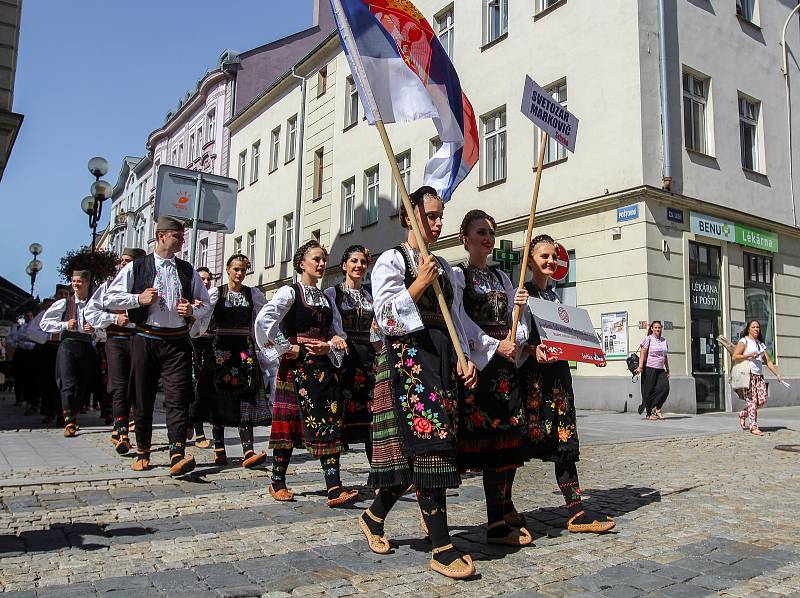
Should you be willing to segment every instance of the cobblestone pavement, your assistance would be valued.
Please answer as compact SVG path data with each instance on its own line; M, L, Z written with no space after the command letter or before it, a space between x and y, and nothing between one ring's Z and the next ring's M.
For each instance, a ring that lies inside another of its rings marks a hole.
M108 429L87 424L77 438L64 441L59 430L25 430L39 420L21 417L7 396L0 404L0 449L7 465L0 468L0 589L12 596L94 596L107 593L112 597L377 595L550 596L800 596L800 524L795 520L799 453L775 450L776 445L800 445L800 407L762 411L763 439L737 431L734 416L701 416L642 427L636 415L582 413L579 425L587 430L579 469L589 505L617 517L618 529L606 536L568 535L551 464L531 463L517 475L516 504L525 513L535 538L534 546L519 550L484 545L485 515L480 477L467 477L460 489L448 493L450 524L456 546L473 554L479 574L471 581L453 582L428 569L430 545L418 529L418 510L412 494L403 498L387 520L387 534L397 546L393 554L381 556L370 553L355 521L365 501L350 509L329 509L325 503L320 465L298 450L289 469L289 484L298 494L297 503L277 504L267 494L268 469L242 470L236 459L226 468L212 466L212 451L194 449L199 469L182 480L171 479L166 473L166 451L155 452L156 469L144 475L130 471L131 458L116 456L108 439ZM368 465L360 445L343 457L344 483L359 485L366 480ZM266 429L257 429L257 446L266 445ZM235 430L230 430L231 455L236 454ZM165 443L165 432L158 430L155 441Z

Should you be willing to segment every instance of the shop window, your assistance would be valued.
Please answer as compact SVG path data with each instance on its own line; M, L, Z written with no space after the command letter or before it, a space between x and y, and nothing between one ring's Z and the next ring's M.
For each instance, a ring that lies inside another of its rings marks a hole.
M755 319L759 321L763 337L771 357L775 358L774 306L773 295L773 275L772 258L768 256L744 253L745 283L744 287L745 301L745 315L746 321Z

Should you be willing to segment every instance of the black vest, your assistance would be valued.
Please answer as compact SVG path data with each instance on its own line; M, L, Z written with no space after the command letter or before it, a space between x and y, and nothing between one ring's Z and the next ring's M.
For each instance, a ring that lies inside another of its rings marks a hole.
M307 335L326 339L329 335L329 329L333 321L333 313L330 306L312 306L306 305L304 291L298 282L293 285L295 293L295 299L289 311L282 321L282 331L285 336L290 339L299 335L303 336Z
M421 318L425 325L442 329L446 329L446 325L440 309L437 297L433 285L426 288L416 305ZM405 263L405 273L404 280L406 288L410 287L416 279L416 271L417 265L412 263L413 258L410 249L404 245L400 245L395 248L403 258ZM452 309L453 299L453 289L449 277L445 274L440 274L438 278L447 307ZM442 262L439 256L434 256L440 268L443 269Z
M473 277L474 269L470 268L469 263L463 263L456 266L464 272L465 286L463 297L463 304L465 312L474 322L485 331L489 328L508 327L508 297L504 291L494 290L487 294L479 294L474 290ZM489 272L502 284L502 278L495 267L489 266Z
M231 307L226 305L227 296L229 289L228 284L224 284L218 287L219 294L217 302L214 309L213 316L210 328L250 328L252 324L252 319L254 306L252 295L252 290L249 286L242 285L242 293L249 304L247 307Z
M134 260L132 267L134 277L133 286L130 292L138 295L148 288L152 288L155 280L155 258L153 253ZM192 286L194 275L194 269L191 264L176 257L175 263L181 287L181 296L190 302L194 301ZM138 325L143 325L147 320L150 306L143 306L128 310L128 316L131 322Z

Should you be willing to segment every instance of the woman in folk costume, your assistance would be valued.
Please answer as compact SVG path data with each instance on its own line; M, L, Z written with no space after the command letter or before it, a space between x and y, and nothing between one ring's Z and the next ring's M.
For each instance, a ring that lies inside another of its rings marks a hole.
M209 409L214 442L215 464L222 465L227 464L224 434L225 426L238 427L243 453L242 467L251 468L264 462L267 456L266 452L255 453L253 427L258 426L268 426L271 422L271 414L264 390L256 348L253 339L253 325L256 317L267 302L261 290L241 284L250 269L250 260L242 254L235 254L229 258L226 264L228 283L212 289L209 293L211 312L203 319L208 320L199 328L204 330L208 326L213 336L207 374L200 382L208 385ZM202 331L193 327L192 334Z
M495 220L482 210L472 210L465 215L460 230L460 237L469 255L468 260L454 268L456 295L462 298L465 314L464 327L469 339L471 358L480 371L478 385L473 389L465 389L459 404L458 455L461 470L482 470L488 522L486 539L489 543L523 546L532 543L532 537L525 527L525 520L514 508L511 496L516 469L524 463L523 446L525 423L522 398L518 385L516 362L518 347L524 347L528 334L525 324L518 327L516 341L510 340L510 326L514 304L527 305L527 290L517 293L508 276L498 268L488 266L487 261L495 248Z
M340 316L334 319L334 324L341 320L342 328L333 330L337 335L347 341L347 352L339 373L344 407L344 442L349 443L364 443L367 457L371 462L372 450L370 428L372 395L375 383L374 366L375 353L382 343L373 330L374 315L372 295L361 285L370 265L370 253L363 245L353 245L345 250L340 264L345 276L345 281L325 290L325 294L333 309Z
M461 371L432 285L437 278L452 314L462 348L467 356L469 351L461 321L463 311L453 292L453 271L446 262L433 256L421 257L416 235L409 231L407 242L383 253L375 264L372 276L376 320L385 336L385 350L378 356L372 427L373 445L370 484L378 490L375 500L358 521L374 553L385 554L392 550L384 534L384 519L411 483L415 486L423 519L433 545L431 568L451 578L469 577L476 572L471 558L453 547L448 531L445 490L460 486L456 438L459 374L468 389L476 384L476 369L470 361L466 371ZM400 220L403 227L410 228L410 218L418 219L425 244L440 238L444 203L432 187L423 187L411 194L414 213L410 215L401 207Z
M335 335L333 323L336 315L322 290L316 285L324 275L329 253L314 239L301 246L294 255L294 268L301 277L300 283L281 287L259 313L256 323L256 338L262 350L274 344L281 357L275 388L270 446L273 450L273 470L269 493L276 501L291 501L295 497L286 487L286 473L294 447L306 447L312 457L320 459L327 489L328 506L335 507L355 501L359 495L357 491L343 488L340 475L340 454L343 448L342 431L343 410L337 368L341 366L347 342Z
M519 371L521 388L524 394L527 422L527 451L529 457L554 462L557 481L565 501L568 512L568 531L573 532L605 533L615 527L614 519L587 510L583 507L576 463L579 459L579 445L572 379L568 362L549 355L541 341L540 336L529 309L525 311L529 319L530 337L524 350L527 356ZM529 267L532 272L532 280L525 284L530 297L558 303L559 299L555 292L548 287L549 278L555 271L557 264L556 242L548 235L539 235L532 240Z

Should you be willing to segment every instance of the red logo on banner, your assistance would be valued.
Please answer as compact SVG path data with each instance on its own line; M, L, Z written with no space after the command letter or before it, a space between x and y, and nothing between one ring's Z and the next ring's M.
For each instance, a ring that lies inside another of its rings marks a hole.
M565 323L569 323L570 319L567 310L562 307L558 307L558 313L561 320Z
M562 245L558 244L556 245L557 261L556 259L557 264L554 272L550 277L555 281L561 281L567 278L569 271L569 256L567 250Z

